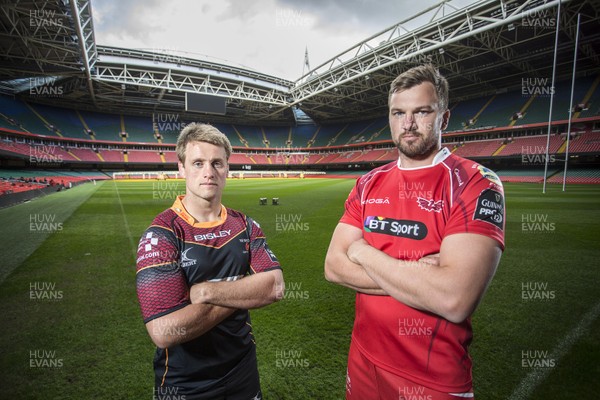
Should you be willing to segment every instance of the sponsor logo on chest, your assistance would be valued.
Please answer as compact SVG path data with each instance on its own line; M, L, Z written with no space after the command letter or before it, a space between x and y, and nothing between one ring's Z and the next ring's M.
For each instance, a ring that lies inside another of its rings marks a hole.
M424 239L427 235L428 231L426 225L420 221L408 220L400 220L378 216L369 216L365 219L364 226L364 231L372 233L378 233L395 236L418 240Z
M361 201L361 202L363 205L368 204L390 204L389 196L384 198L369 198Z
M438 200L436 201L432 199L427 199L420 197L417 198L417 203L420 209L430 212L434 212L439 213L442 211L443 205L444 205L442 200Z
M210 232L206 234L204 234L194 235L194 240L198 242L222 238L230 236L231 232L231 230L220 230L222 231L214 232Z

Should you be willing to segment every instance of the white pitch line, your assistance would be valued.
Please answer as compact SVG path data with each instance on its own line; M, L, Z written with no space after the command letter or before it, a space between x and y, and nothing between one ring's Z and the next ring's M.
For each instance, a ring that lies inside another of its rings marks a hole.
M593 322L597 319L600 314L600 303L597 303L594 307L583 316L578 325L569 332L557 345L548 356L549 359L554 359L557 365L559 360L569 352L573 346L589 329ZM521 382L509 398L509 400L521 400L528 399L534 391L548 376L554 370L551 368L536 368L529 373Z
M113 179L113 183L116 190L118 199L122 213L123 216L126 233L128 237L132 251L133 256L134 260L136 259L137 255L137 250L135 245L131 234L126 216L118 188L115 181Z

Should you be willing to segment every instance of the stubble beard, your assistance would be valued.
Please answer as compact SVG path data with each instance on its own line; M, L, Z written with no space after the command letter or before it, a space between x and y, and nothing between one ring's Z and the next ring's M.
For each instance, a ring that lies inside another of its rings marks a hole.
M414 131L409 133L412 135L418 136L418 138L409 143L407 143L402 141L402 135L397 139L396 146L400 153L407 157L407 158L419 160L425 159L438 151L438 135L430 135L426 138L421 133Z

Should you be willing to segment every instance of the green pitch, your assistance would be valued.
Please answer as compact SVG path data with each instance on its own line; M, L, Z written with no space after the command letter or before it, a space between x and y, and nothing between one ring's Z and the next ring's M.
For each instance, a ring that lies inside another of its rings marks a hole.
M135 292L135 253L139 237L155 215L171 205L174 196L184 191L183 182L107 182L81 187L0 211L3 262L0 267L1 362L0 398L47 399L151 399L153 394L152 360L154 349L141 320ZM497 273L473 319L474 331L473 353L475 393L478 399L588 399L597 398L600 354L600 298L598 294L600 243L600 186L569 186L566 194L553 184L543 196L540 185L507 185L507 248ZM330 179L229 181L223 203L248 214L260 223L283 266L287 289L284 301L251 313L257 344L262 385L266 399L341 399L344 395L346 360L353 320L354 296L350 290L327 283L323 277L323 261L331 234L343 210L343 202L355 181ZM268 205L259 206L259 197L267 197ZM272 197L280 198L280 205L271 205Z

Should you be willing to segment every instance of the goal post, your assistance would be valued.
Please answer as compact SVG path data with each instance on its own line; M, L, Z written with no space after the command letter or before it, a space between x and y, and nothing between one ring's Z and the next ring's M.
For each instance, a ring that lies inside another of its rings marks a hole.
M255 170L241 170L239 171L230 171L228 177L236 179L259 178L297 178L302 179L308 176L312 176L325 175L326 173L322 171L302 171L296 170L292 171L286 170L269 170L265 171Z
M158 180L177 179L181 178L178 171L134 171L130 172L113 172L112 176L114 180L142 179L143 180Z
M229 171L228 178L237 179L260 178L297 178L302 179L309 176L314 176L325 175L326 173L322 171L278 170L269 170L265 171L253 170L241 170L237 171ZM182 179L178 171L137 171L133 172L113 172L112 176L114 180L157 180L178 179Z

